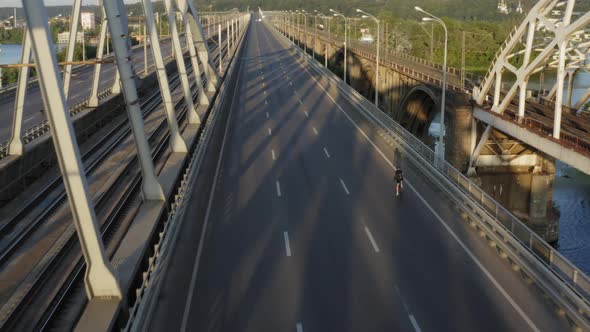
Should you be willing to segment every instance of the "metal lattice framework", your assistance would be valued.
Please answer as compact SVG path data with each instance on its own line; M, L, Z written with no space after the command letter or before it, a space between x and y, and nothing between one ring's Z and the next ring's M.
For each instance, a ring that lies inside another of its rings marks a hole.
M526 93L529 79L532 75L540 72L549 67L557 68L557 79L551 93L555 95L555 111L553 133L553 137L560 138L562 105L564 100L563 93L567 72L573 73L570 76L572 83L574 73L583 67L589 57L590 41L590 12L576 12L576 3L581 4L583 0L540 0L531 10L522 24L511 33L502 47L498 52L493 64L480 87L474 89L474 98L480 105L487 101L490 90L494 87L491 97L493 101L492 111L499 113L503 113L517 94L519 94L519 117L524 117L526 102ZM502 91L502 78L505 69L517 76L515 81L508 90Z
M39 75L39 85L49 126L57 159L61 172L70 207L87 267L85 278L86 291L89 298L98 297L119 298L123 296L117 276L105 252L85 173L68 106L68 94L72 72L72 63L82 4L82 0L74 0L65 73L62 78L58 67L48 23L47 11L42 0L22 0L26 19L26 28L21 63L28 64L31 57ZM100 95L98 89L101 72L100 67L108 31L110 32L116 69L112 94L121 93L124 97L128 117L142 178L141 191L143 199L163 203L165 198L159 179L156 175L139 100L136 72L132 62L126 9L123 0L97 0L102 14L100 38L92 83L92 91L87 103L93 107L98 106ZM165 0L175 58L188 112L187 120L189 124L200 125L200 120L196 108L210 102L205 92L215 92L219 88L220 78L214 67L210 50L193 1L181 0ZM151 0L142 0L146 26L170 135L170 151L187 154L187 145L180 134L157 30ZM28 66L21 66L15 102L9 153L16 157L23 155L22 121L28 76ZM189 78L175 18L177 10L181 13L180 23L186 33L188 51L191 59L194 77ZM226 37L228 41L236 39L236 27L246 25L240 16L223 15L224 22L231 18L232 29L227 28ZM196 81L198 97L194 103L189 80ZM225 61L220 45L219 62ZM201 72L205 77L205 84L201 79ZM218 35L221 41L221 28Z

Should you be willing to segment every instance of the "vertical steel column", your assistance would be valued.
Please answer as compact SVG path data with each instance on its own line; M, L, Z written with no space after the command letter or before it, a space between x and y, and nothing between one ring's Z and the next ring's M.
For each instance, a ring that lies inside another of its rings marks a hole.
M501 98L502 78L502 71L500 68L496 73L496 80L494 90L493 109L495 110L499 105L499 103Z
M204 90L204 86L202 83L202 74L197 53L195 44L193 38L192 30L188 22L188 17L185 17L185 28L189 51L191 61L194 75L196 82L198 97L197 95L199 105L209 105L210 103L209 99Z
M40 87L51 131L56 153L69 203L86 264L85 281L86 290L88 298L99 297L110 297L121 298L122 294L116 277L105 253L87 184L79 151L70 117L66 105L66 99L62 89L62 83L60 78L51 37L48 26L48 20L43 1L39 0L23 0L23 4L37 69L39 76Z
M147 32L146 34L147 26L146 28L147 23L146 22L143 26L143 46L144 66L144 77L147 76L148 72L148 66L147 61L148 63L147 56Z
M153 10L151 0L142 0L145 18L145 27L151 40L151 45L152 55L156 70L160 91L165 108L165 112L170 131L170 147L173 152L187 152L187 146L179 131L175 109L172 98L165 66L161 51L160 42L158 38L158 34L156 28ZM146 36L144 34L144 42L147 40Z
M312 55L315 61L315 49L316 45L317 27L317 17L318 16L314 15L314 31L313 42L312 51Z
M218 88L220 81L218 74L212 61L210 52L206 37L201 26L198 22L198 13L195 6L194 1L186 1L188 6L188 20L197 50L198 56L204 67L204 71L207 81L207 91L214 92Z
M526 103L526 95L529 77L528 76L518 78L521 80L519 86L520 90L519 97L519 109L518 114L519 120L523 118L525 113ZM530 22L528 32L524 57L523 62L523 66L525 67L529 65L532 50L536 26L535 22Z
M104 6L107 17L108 26L111 32L114 51L116 58L118 70L120 78L120 84L124 95L131 128L133 133L140 163L143 178L142 189L144 199L151 200L165 200L163 191L155 173L154 166L150 149L144 129L144 123L136 86L135 76L130 63L130 52L127 41L128 37L123 27L122 20L126 18L126 11L120 0L113 1L105 1Z
M69 40L66 57L66 62L70 63L73 59L76 44L77 40L77 34L80 16L82 0L74 0L71 19L72 20L70 28ZM68 97L71 78L72 64L66 64L64 71L64 94L67 100Z
M308 33L307 31L308 26L307 21L307 15L306 13L302 14L304 15L304 52L307 53Z
M226 23L226 42L228 46L227 51L228 54L232 53L231 52L231 46L230 29L230 20L227 20Z
M21 156L23 154L24 148L22 140L22 123L24 108L24 102L26 93L29 70L29 66L24 66L19 69L19 74L12 123L12 130L8 148L8 154ZM31 42L28 30L25 30L24 35L23 48L21 56L21 64L27 64L30 62L31 54Z
M218 24L218 40L219 58L218 66L219 68L219 73L221 74L223 70L223 56L222 43L222 39L221 34L222 30L221 24Z
M176 25L176 21L174 9L172 4L172 0L164 0L168 16L169 24L171 28L172 38L172 42L174 49L179 76L183 90L184 98L188 113L187 118L188 122L192 124L200 123L200 118L196 111L193 100L183 55L179 34Z
M555 36L563 39L558 42L559 48L559 60L557 74L557 87L555 103L553 137L560 140L561 122L562 114L563 94L566 70L565 72L566 53L568 44L567 36ZM568 0L562 24L566 26L570 24L575 0Z
M118 70L116 70L115 73L115 75L113 83L111 90L111 92L113 95L117 95L121 93L121 85L120 74Z
M102 63L98 62L95 66L94 70L92 88L89 101L88 102L88 107L97 107L99 103L98 95L98 91L100 79L101 69L101 64ZM97 62L103 59L103 54L108 24L106 20L106 16L103 8L101 12L102 14L102 21L101 26L100 37L96 57Z
M566 105L569 107L573 106L572 105L572 99L574 84L574 80L576 73L576 71L574 70L568 72L568 85L567 90Z

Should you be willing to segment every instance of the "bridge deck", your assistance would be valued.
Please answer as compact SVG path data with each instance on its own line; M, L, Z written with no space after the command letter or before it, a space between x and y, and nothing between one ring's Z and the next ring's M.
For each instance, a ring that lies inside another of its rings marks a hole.
M330 86L331 82L294 57L286 42L262 23L253 21L248 35L233 102L231 118L216 179L202 249L199 242L203 225L196 204L189 206L175 253L166 274L161 277L162 287L158 304L149 322L151 330L254 331L398 331L488 331L565 330L566 326L552 307L534 287L528 285L474 232L470 230L436 185L431 183L372 126L354 110L356 106ZM395 199L392 184L393 164L404 167L408 183L404 193ZM208 199L197 193L193 193L193 199Z

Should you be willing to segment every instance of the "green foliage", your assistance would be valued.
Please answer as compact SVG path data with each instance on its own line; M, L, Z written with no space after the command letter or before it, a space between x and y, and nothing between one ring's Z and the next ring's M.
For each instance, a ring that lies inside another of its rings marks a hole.
M15 44L19 44L23 42L24 29L0 29L0 43Z

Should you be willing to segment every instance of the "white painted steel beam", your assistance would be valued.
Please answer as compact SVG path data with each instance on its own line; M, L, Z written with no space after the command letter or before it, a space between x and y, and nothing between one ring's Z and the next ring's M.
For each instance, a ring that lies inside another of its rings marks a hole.
M145 18L145 24L151 43L151 49L154 62L162 100L170 132L170 137L169 141L170 147L173 152L188 152L187 147L185 142L180 133L178 125L177 118L166 71L165 65L161 51L160 42L155 23L155 20L151 0L142 0ZM144 39L144 44L148 41Z
M24 110L24 103L26 94L29 71L29 66L24 66L19 69L19 73L13 115L11 137L9 141L8 152L9 155L19 156L23 155L24 147L22 136L23 114ZM31 54L31 43L28 30L25 30L23 43L23 47L21 55L21 63L26 64L30 62Z
M199 62L198 56L193 38L194 38L190 24L188 24L188 17L185 16L184 21L187 41L191 62L193 68L193 72L197 89L197 101L199 105L209 105L210 101L205 92L205 87L202 83L202 72L200 67Z
M101 64L100 62L103 58L104 49L107 32L108 25L105 14L104 7L101 11L102 18L100 34L99 41L97 48L96 59L98 62L95 66L93 76L92 88L88 104L89 107L97 107L99 104L98 92L101 72Z
M42 94L56 153L69 203L87 268L85 275L85 281L86 291L89 298L100 297L121 298L122 294L116 277L105 253L87 184L79 151L60 78L54 51L54 47L49 31L47 14L42 0L23 0L28 29L30 36Z
M201 122L200 118L197 112L194 104L191 90L181 45L179 33L176 26L175 9L173 6L172 0L164 0L164 2L167 13L168 20L172 37L173 52L174 52L177 65L177 69L184 97L185 104L187 108L187 121L192 124L197 124Z
M77 42L77 35L80 17L81 8L82 0L74 0L72 11L70 30L69 37L68 46L66 56L66 62L71 63L73 60L76 42ZM68 97L72 72L72 66L71 64L67 64L64 69L64 94L67 100Z
M164 194L156 175L150 149L144 129L144 123L138 95L135 77L131 64L130 52L127 40L128 37L124 28L123 21L127 16L125 8L122 4L121 0L104 1L104 6L111 35L121 84L127 108L129 119L135 142L142 173L142 192L145 200L165 200Z
M188 6L188 22L191 28L191 32L193 36L194 42L197 48L197 52L200 59L205 67L204 71L207 81L207 91L211 92L215 92L219 86L221 82L218 74L213 63L207 41L201 26L199 23L199 17L195 6L194 1L186 1Z

